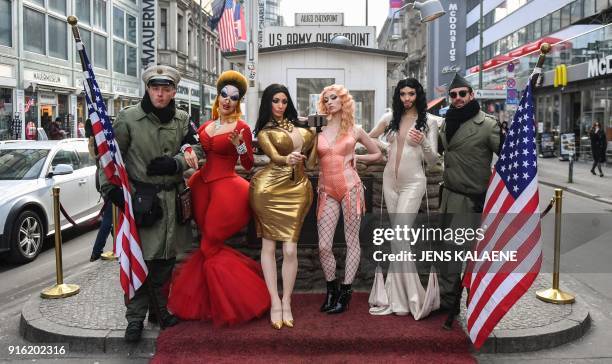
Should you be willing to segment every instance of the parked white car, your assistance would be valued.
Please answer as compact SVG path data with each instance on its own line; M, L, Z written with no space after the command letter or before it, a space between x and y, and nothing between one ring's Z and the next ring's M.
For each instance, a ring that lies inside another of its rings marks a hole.
M78 223L90 220L96 217L102 206L95 180L96 170L95 161L89 156L86 139L65 139L46 141L0 141L0 251L7 255L10 261L23 263L33 261L41 251L45 236L54 234L52 186L60 187L60 200L67 213ZM60 213L60 222L62 231L72 226Z

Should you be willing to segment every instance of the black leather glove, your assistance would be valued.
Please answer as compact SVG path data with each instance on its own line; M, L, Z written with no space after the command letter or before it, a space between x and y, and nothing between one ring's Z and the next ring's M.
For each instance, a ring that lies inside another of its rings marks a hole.
M190 122L188 127L188 131L181 142L181 145L189 144L193 145L199 143L199 135L198 137L197 131L194 124Z
M155 158L151 161L147 167L147 175L151 176L158 175L176 175L179 171L179 165L177 161L173 158L168 156L164 156Z
M125 201L124 199L123 192L122 188L118 187L113 187L108 193L107 195L111 202L120 209L123 210Z

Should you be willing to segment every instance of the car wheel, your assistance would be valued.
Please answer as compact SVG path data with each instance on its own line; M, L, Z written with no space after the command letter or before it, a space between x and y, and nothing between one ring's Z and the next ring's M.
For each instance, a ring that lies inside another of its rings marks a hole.
M45 236L44 229L41 219L38 214L30 210L26 210L21 213L15 221L10 239L11 248L9 260L16 263L26 263L34 260L38 255L42 248Z

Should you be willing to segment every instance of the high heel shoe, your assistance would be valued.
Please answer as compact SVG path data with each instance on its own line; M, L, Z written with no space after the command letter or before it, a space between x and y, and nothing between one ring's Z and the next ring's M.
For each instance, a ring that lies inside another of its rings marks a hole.
M327 290L326 296L324 302L320 308L320 312L326 312L331 309L335 306L338 298L339 293L338 284L336 279L326 282Z
M283 310L283 318L282 323L283 325L288 327L289 328L293 328L294 326L294 320L293 318L289 319L285 319L284 317L285 315Z
M272 321L272 318L271 320L271 324L272 328L276 330L280 330L283 326L282 313L282 308L280 309L271 309L271 315L273 311L275 313L280 312L281 314L281 320L276 321Z
M329 314L338 314L344 312L348 310L350 301L352 296L351 284L340 284L340 292L337 301L331 309L326 312Z

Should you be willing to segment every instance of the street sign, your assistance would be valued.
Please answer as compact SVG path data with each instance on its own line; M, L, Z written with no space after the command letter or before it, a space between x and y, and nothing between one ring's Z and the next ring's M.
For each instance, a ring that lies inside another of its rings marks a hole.
M514 63L510 62L511 63L508 63L507 67L507 71L511 73L514 72L515 67Z
M507 88L510 89L515 89L516 87L516 80L513 78L508 78L506 84Z
M570 156L574 155L575 151L575 134L573 133L565 133L560 135L561 139L560 148L560 154L563 156L568 155L566 156Z
M506 104L510 105L514 105L518 104L519 100L518 94L518 90L515 88L510 88L506 89Z
M505 90L492 90L484 89L482 90L478 89L474 91L476 99L483 99L490 100L497 99L501 100L505 99L507 95L506 94Z

